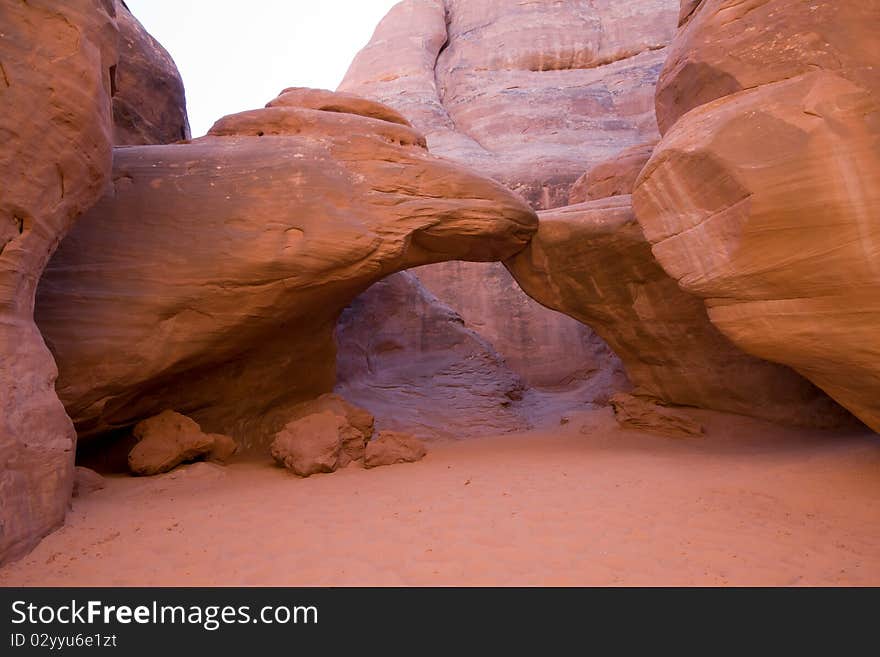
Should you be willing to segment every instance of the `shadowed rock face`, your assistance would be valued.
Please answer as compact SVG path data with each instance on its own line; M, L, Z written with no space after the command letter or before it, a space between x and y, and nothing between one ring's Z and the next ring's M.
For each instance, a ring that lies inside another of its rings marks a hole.
M524 196L535 209L565 205L571 185L586 169L626 148L658 137L653 108L654 87L665 56L663 48L673 36L679 7L676 0L537 2L520 3L497 0L405 0L394 7L378 26L371 41L354 60L340 88L393 106L426 135L431 151L484 172ZM500 264L445 263L416 272L428 289L461 314L468 326L483 335L528 384L544 387L578 382L600 362L603 348L588 327L545 309L524 295Z
M164 144L191 138L186 109L184 86L174 61L166 50L149 34L121 0L115 0L119 30L119 63L116 71L113 101L114 145Z
M116 63L116 30L113 3L96 0L72 0L63 3L33 0L0 4L0 107L0 171L3 180L0 195L0 562L23 553L63 520L73 483L74 429L53 389L57 369L32 319L35 288L47 260L74 219L98 198L111 173L111 71Z
M704 299L712 322L739 347L760 357L787 364L817 384L875 430L880 429L880 225L880 73L876 67L880 6L876 3L703 0L678 35L658 90L658 116L667 131L637 184L634 194L635 211L658 261L684 289Z
M522 292L507 270L499 263L475 263L455 261L418 268L413 271L425 288L449 305L461 316L467 327L482 336L527 385L550 391L559 391L593 383L600 370L618 370L619 360L607 358L609 349L590 327L568 317L548 310Z
M423 288L413 272L401 272L378 282L360 296L342 313L337 328L337 390L343 397L372 411L381 429L404 430L425 437L460 438L524 430L531 425L516 402L523 397L523 383L484 339L466 326L460 316Z
M539 212L539 230L527 248L506 263L522 289L542 303L591 325L620 356L637 394L675 404L733 412L795 425L832 427L851 422L851 418L818 389L786 367L763 361L739 350L710 323L701 300L681 290L674 279L667 275L655 260L632 211L631 196L621 196Z
M498 260L520 251L535 230L535 213L500 185L426 153L421 135L407 126L355 114L278 105L220 119L207 137L188 144L118 148L114 157L113 187L67 238L46 272L38 296L38 321L60 365L59 393L82 437L129 425L169 407L187 414L208 431L237 435L246 447L262 441L283 426L290 405L332 390L334 382L333 326L340 311L370 284L397 270L447 259Z

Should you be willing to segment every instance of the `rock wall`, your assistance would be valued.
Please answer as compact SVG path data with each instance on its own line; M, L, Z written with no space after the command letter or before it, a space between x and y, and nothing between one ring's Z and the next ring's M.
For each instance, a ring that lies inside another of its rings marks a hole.
M72 0L62 3L40 0L0 3L0 155L3 189L0 195L0 503L0 563L23 553L63 520L74 481L74 429L54 391L57 369L33 320L34 296L40 274L58 243L77 216L98 199L111 174L111 81L117 60L117 37L114 3L101 0Z
M712 323L747 353L792 366L877 431L880 427L880 217L880 71L877 67L877 33L880 28L880 1L850 2L779 0L705 0L681 14L687 17L675 39L657 91L657 116L665 134L637 183L634 195L635 211L659 263L686 290L703 299Z

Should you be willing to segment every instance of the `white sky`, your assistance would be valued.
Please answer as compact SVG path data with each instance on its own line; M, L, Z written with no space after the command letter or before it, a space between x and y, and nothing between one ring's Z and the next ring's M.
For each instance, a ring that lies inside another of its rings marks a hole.
M125 0L131 11L145 27L170 53L180 70L186 90L187 104L193 137L204 135L217 118L234 112L262 107L285 87L300 86L336 89L355 54L367 43L380 20L398 0Z

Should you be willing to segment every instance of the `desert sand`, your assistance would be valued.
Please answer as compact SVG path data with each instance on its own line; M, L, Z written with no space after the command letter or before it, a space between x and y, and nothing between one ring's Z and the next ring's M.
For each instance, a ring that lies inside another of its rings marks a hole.
M99 585L382 585L880 585L880 439L868 430L847 433L785 428L750 418L707 411L688 411L707 428L702 438L677 439L620 429L608 408L568 414L569 423L520 434L429 443L430 454L420 462L366 470L355 462L337 473L300 478L266 460L241 461L225 467L199 462L156 477L109 476L106 488L74 501L64 526L44 539L31 554L0 569L0 586Z

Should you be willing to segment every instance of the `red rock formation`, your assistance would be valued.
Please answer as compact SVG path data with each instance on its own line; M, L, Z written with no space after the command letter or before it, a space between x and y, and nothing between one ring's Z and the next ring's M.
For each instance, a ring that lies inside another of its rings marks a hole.
M0 4L0 136L0 174L4 183L0 199L0 562L19 555L62 521L74 481L74 430L53 388L57 370L32 319L35 289L46 262L74 219L98 198L110 175L111 79L116 60L116 31L113 3L102 0L73 0L63 3L33 0Z
M115 92L113 97L114 145L162 144L188 139L190 131L186 110L184 86L174 61L166 50L150 35L130 12L122 0L115 0L117 11L119 31L119 61L115 78Z
M227 464L238 451L238 444L232 437L222 434L208 434L213 440L213 446L206 456L206 460L219 464Z
M366 442L372 437L374 430L375 418L370 412L351 403L339 395L332 393L325 393L317 398L298 405L291 410L287 426L296 421L305 417L321 413L329 413L336 416L341 416L345 421L345 430L341 433L342 440L338 457L337 466L343 467L352 461L363 460Z
M877 32L880 27L880 5L876 1L851 3L785 0L704 0L694 11L674 42L657 94L658 117L666 133L637 184L634 196L636 213L658 261L683 288L705 300L711 321L740 348L761 357L789 365L817 384L875 430L880 429L880 222L880 72L877 68Z
M222 452L227 437L219 434L205 434L195 421L179 413L167 410L155 416L141 421L134 427L133 434L138 442L128 455L128 464L132 473L139 475L154 475L169 471L183 463L207 457L217 446L220 441ZM221 441L217 440L216 436L221 436Z
M682 26L689 21L691 17L697 9L702 0L681 0L679 16L679 26Z
M291 409L289 416L290 420L298 419L313 414L327 411L345 417L348 423L360 432L365 442L371 438L374 432L375 418L370 412L351 403L341 396L334 393L326 393L316 398L303 403ZM360 452L349 455L355 460L362 458L362 445Z
M762 361L739 350L710 323L700 299L681 290L674 279L667 275L655 260L634 215L628 195L539 212L539 230L527 248L506 263L523 289L540 302L593 326L622 359L637 394L675 404L722 410L786 423L813 426L837 426L848 421L848 415L811 384L786 367Z
M565 205L571 184L588 168L628 147L657 137L653 108L654 85L665 56L662 48L674 35L678 6L676 0L642 0L636 4L612 1L514 3L498 0L405 0L394 7L378 26L371 41L354 60L340 88L393 106L427 136L430 151L477 169L522 194L536 209ZM607 349L589 328L547 310L525 297L501 265L446 263L416 272L428 289L462 315L468 325L485 337L528 384L540 386L574 385L595 371Z
M422 136L409 127L360 115L278 105L221 119L207 137L188 144L118 148L114 156L114 186L68 237L45 273L38 296L38 321L60 365L59 393L82 436L126 426L169 407L192 416L205 430L233 434L248 447L265 441L286 423L292 405L334 388L333 328L339 312L371 283L397 270L452 258L490 260L506 258L522 248L535 229L535 214L502 186L424 152Z
M345 416L326 410L291 420L276 435L271 445L271 454L277 463L303 478L320 473L330 473L350 462L345 449L346 445L357 444L362 457L365 450L363 433L349 423Z
M688 22L679 31L669 50L669 56L657 84L656 105L657 120L663 134L683 115L692 109L733 94L820 71L831 71L849 80L872 75L870 67L876 59L875 27L878 16L876 0L855 3L842 3L831 0L814 0L808 4L798 0L703 0L702 3L683 3L683 14L687 4L694 4Z

